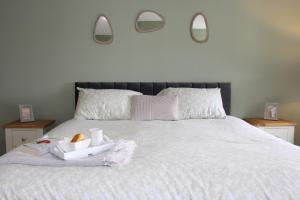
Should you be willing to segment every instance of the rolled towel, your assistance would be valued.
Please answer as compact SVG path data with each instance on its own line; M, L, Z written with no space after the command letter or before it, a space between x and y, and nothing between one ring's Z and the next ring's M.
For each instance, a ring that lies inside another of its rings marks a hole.
M136 147L137 146L135 141L129 140L120 140L116 142L116 144L112 150L108 152L108 154L104 157L104 161L110 166L115 165L123 165L128 164L131 160L133 154Z

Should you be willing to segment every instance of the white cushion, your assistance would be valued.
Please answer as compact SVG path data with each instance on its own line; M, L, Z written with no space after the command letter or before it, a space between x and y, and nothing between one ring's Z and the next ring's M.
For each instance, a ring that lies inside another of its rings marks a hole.
M79 96L76 109L74 119L81 119L114 120L121 120L130 119L131 96L136 95L142 95L142 93L129 90L107 89L86 89L78 88L79 92Z
M180 119L208 118L225 118L226 116L223 106L220 90L219 88L210 89L190 88L168 88L161 91L158 95L178 95L179 111L178 109Z

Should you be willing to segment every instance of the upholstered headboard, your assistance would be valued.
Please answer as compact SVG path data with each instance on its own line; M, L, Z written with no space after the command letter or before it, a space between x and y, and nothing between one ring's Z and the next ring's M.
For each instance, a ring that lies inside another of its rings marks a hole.
M230 113L231 107L231 83L225 82L204 83L198 82L75 82L75 106L77 103L79 91L78 92L77 87L83 88L98 89L125 89L137 91L142 93L145 95L155 95L163 89L170 87L176 87L199 88L220 88L223 102L223 105L227 115L231 114Z

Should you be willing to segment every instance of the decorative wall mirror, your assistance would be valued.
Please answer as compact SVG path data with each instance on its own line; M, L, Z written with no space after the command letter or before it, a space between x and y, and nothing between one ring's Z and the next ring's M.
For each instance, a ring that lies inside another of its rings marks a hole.
M100 44L108 44L112 43L113 39L113 36L112 27L108 19L103 15L102 15L98 17L95 27L94 34L94 38L95 42L99 43Z
M196 13L192 19L190 27L191 36L194 41L197 42L206 42L208 39L208 28L207 21L205 17L202 13Z
M165 21L163 17L159 14L153 11L147 10L139 13L136 19L135 26L137 31L140 32L144 33L147 32L151 32L156 31L163 28L165 24Z

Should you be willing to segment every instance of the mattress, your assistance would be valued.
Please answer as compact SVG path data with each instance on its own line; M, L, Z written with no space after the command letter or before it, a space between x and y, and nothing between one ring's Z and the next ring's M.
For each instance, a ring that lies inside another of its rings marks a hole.
M170 121L103 121L81 120L69 120L49 132L48 136L52 138L62 138L80 132L87 133L88 128L102 128L105 134L114 139L126 139L135 140L138 145L134 156L130 164L120 167L57 167L33 166L17 164L0 165L0 199L127 199L151 199L155 200L182 199L201 199L214 200L241 199L246 200L250 199L295 200L300 199L300 148L273 136L248 124L240 119L229 116L225 119L209 119Z

